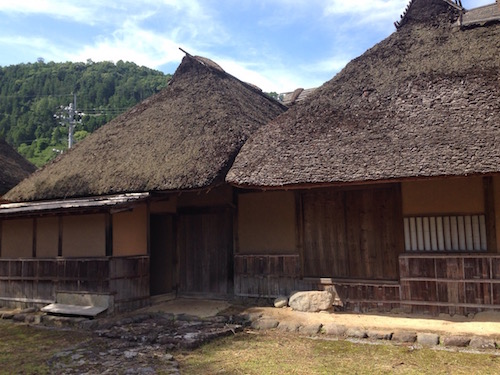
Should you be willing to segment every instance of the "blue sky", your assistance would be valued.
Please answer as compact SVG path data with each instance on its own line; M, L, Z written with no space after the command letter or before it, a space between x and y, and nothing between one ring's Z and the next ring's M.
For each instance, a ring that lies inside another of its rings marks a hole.
M192 54L211 58L231 74L244 81L251 82L266 91L286 92L301 87L316 87L333 77L345 64L395 31L394 24L410 0L148 0L0 0L0 66L22 63L35 62L41 57L48 61L62 62L67 61L128 61L173 74L183 55L179 47ZM462 5L468 9L495 2L494 0L462 0Z

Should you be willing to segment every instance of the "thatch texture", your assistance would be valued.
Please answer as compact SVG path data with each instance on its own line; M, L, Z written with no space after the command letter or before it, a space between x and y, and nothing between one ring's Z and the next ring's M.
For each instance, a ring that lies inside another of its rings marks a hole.
M104 126L8 193L7 198L13 201L26 201L100 195L129 192L184 190L210 187L223 182L226 174L241 146L254 131L284 111L285 107L248 85L226 73L215 64L206 59L185 56L167 88Z
M315 183L347 183L401 179L412 177L451 176L500 172L500 24L461 30L455 25L459 10L442 0L415 0L408 11L406 23L399 30L351 62L336 76L317 90L307 99L259 130L243 147L227 177L227 181L244 186L279 186ZM429 15L427 9L434 9Z
M461 25L466 26L479 25L483 25L489 22L500 22L500 4L497 0L497 4L491 4L477 8L471 10L466 12L460 20Z
M0 196L7 192L31 173L35 171L36 167L24 158L8 144L2 139L0 139Z

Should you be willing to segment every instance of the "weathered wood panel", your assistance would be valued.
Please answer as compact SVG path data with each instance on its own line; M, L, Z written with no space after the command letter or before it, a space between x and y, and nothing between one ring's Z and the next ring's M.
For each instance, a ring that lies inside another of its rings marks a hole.
M402 254L399 258L400 267L401 303L411 312L437 314L441 313L454 314L467 314L491 309L500 310L500 254L429 254Z
M236 296L245 297L274 298L283 295L287 295L297 288L298 282L300 275L300 260L298 255L235 255L234 260L234 291Z
M56 291L71 291L110 294L114 295L115 304L115 311L122 311L148 303L149 295L149 257L131 257L129 258L101 258L13 259L0 259L0 306L20 307L31 306L38 306L55 302Z
M372 310L387 312L400 307L400 285L396 282L381 282L365 280L364 281L346 280L338 280L326 278L317 279L311 278L306 278L298 282L298 290L327 290L331 291L335 298L334 304L339 308L344 310L351 311L364 312Z
M311 277L351 278L385 280L397 280L399 275L398 268L398 256L404 249L403 225L399 185L390 185L385 187L350 190L328 189L304 192L302 196L303 208L304 246L304 276Z
M109 291L114 294L115 311L126 311L146 306L149 302L150 293L149 276L150 261L148 256L137 256L135 257L116 257L110 258Z
M184 214L179 214L177 222L177 247L179 254L180 265L179 276L179 292L186 294L225 295L232 293L233 276L232 271L233 246L232 227L233 221L231 211L226 210L222 212L215 212Z

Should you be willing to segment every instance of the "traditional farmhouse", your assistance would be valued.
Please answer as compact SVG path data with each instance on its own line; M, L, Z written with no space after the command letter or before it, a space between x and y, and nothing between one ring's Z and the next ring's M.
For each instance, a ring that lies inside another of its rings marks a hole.
M208 59L187 55L179 66L167 88L109 123L7 193L5 197L12 203L0 206L0 305L41 305L54 302L58 295L79 294L105 296L110 310L119 311L149 304L150 297L175 291L182 294L226 297L233 294L233 214L235 210L235 189L225 183L225 176L242 145L253 132L284 111L285 107L252 86L242 82L225 72L216 64Z
M401 308L413 312L464 314L489 309L500 309L500 26L495 5L468 12L455 2L443 0L413 0L396 26L397 31L350 63L336 76L278 118L258 130L242 148L227 176L227 181L243 190L238 196L238 227L235 257L235 294L245 296L274 296L300 289L328 289L336 294L338 304L352 310Z
M30 174L35 171L36 167L25 159L7 143L2 139L0 137L0 167L1 165L0 174L0 204L2 201L2 197L5 193L16 185Z

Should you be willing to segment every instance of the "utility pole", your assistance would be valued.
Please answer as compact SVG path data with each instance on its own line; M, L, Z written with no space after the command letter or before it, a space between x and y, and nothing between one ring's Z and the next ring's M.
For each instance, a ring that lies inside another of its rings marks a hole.
M74 141L73 135L76 125L81 122L82 113L76 110L76 99L77 97L75 93L73 93L73 103L70 103L67 107L60 106L58 113L53 116L61 121L58 122L64 126L68 125L68 149L72 148Z

